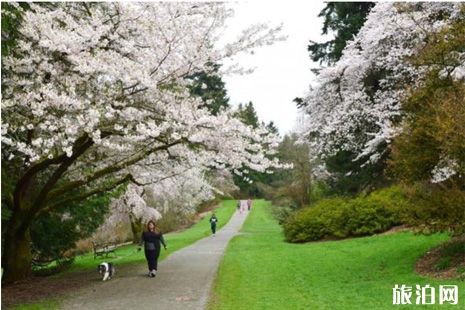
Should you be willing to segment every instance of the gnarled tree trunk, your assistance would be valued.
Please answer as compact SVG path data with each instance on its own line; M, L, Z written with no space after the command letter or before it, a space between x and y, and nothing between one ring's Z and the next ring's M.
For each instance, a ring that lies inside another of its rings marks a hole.
M5 234L4 245L2 256L2 266L4 269L2 280L2 284L6 284L21 280L31 275L31 263L32 259L31 246L31 238L29 229L22 229L21 226L23 222L23 218L22 213L15 213L9 220L7 230Z
M133 244L138 244L139 241L142 233L144 229L144 226L141 220L135 219L133 217L129 217L131 218L131 228L133 236Z

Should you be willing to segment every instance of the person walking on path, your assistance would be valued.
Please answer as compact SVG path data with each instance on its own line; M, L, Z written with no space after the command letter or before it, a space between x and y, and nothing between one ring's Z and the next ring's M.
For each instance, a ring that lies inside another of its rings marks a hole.
M218 220L215 214L213 213L210 219L211 229L213 236L215 236L216 232L216 227Z
M249 212L251 208L251 200L250 197L247 201L247 208Z
M208 236L178 251L172 253L159 263L163 271L156 277L161 281L154 281L150 278L142 278L136 272L144 265L138 264L129 264L120 267L118 273L109 283L95 280L66 296L61 303L61 310L90 309L106 310L125 309L150 310L156 309L182 310L202 310L206 309L215 277L218 275L218 268L225 252L228 244L233 237L237 235L244 222L250 214L248 212L242 215L235 211L231 218L221 229L221 233L214 238ZM170 235L164 236L169 242Z
M155 277L156 275L158 260L160 254L161 244L163 244L165 250L167 250L167 246L165 241L163 235L160 230L156 225L154 221L150 220L147 225L147 229L142 234L138 246L138 251L140 251L143 243L144 243L145 255L148 265L149 272L148 275L150 277Z

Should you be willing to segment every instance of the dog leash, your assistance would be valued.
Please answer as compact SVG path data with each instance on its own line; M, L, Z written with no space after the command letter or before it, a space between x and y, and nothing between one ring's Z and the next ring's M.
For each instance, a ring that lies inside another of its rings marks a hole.
M115 261L128 257L140 251L135 250L134 251L124 256L115 258L113 260L109 261L107 261L113 263Z

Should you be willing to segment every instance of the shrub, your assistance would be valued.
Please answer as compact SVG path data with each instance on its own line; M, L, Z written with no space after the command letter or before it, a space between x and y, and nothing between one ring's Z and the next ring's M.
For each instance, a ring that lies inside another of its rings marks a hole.
M327 218L325 213L335 213L332 211L338 212L338 208L346 203L340 198L323 199L316 205L298 211L289 217L285 222L283 226L286 241L293 242L304 242L318 240L328 235L328 228L336 226L338 219L337 217Z
M455 235L460 235L465 233L465 225L462 224L465 222L465 196L464 185L460 186L448 183L453 183L452 181L435 184L425 181L403 186L410 202L406 208L402 211L402 218L407 224L417 227L424 232L446 232Z
M56 261L58 263L72 259L77 241L91 236L103 222L105 216L108 211L108 203L110 198L120 192L116 189L114 192L96 195L82 202L73 202L65 207L46 213L34 219L30 227L32 243L32 262L34 266L42 266Z
M365 198L358 198L351 201L350 205L353 211L348 220L346 230L348 236L359 236L370 235L386 231L394 225L396 221L394 220L392 212L380 201L369 197Z
M349 206L346 201L341 198L333 198L329 199L325 199L316 204L315 208L318 213L318 217L324 226L327 233L326 237L331 237L342 238L346 237L348 233L347 226L351 211Z
M356 236L364 236L382 232L387 230L396 225L400 224L399 217L400 210L406 206L407 202L400 189L396 187L392 187L373 193L368 196L359 196L358 198L345 201L345 200L339 197L327 199L323 199L311 207L306 208L299 211L290 216L283 226L286 240L290 242L304 242L318 240L326 237L333 238L344 238Z
M285 241L296 243L304 242L321 239L326 235L326 231L324 225L320 219L311 215L312 212L299 212L292 216L284 223Z
M289 207L275 207L271 209L272 211L273 216L278 222L281 225L287 220L294 210L293 208Z

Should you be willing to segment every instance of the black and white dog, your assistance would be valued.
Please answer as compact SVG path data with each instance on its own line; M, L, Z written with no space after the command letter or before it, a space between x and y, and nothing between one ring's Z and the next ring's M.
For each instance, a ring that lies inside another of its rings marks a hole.
M103 281L107 281L106 280L111 278L115 273L115 269L113 263L107 262L102 262L98 267L98 271L102 276L103 274Z

